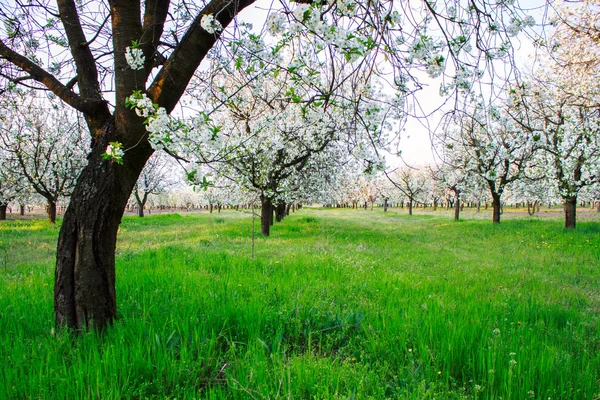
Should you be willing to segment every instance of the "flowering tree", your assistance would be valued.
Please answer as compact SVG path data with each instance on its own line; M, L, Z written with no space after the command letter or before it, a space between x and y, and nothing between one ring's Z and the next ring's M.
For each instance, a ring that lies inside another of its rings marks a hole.
M514 111L513 118L525 128L539 137L542 150L541 161L546 178L550 181L564 202L565 228L573 230L576 226L576 212L578 196L585 188L597 184L600 180L600 90L598 68L600 62L599 29L597 25L597 1L581 1L576 4L560 3L555 18L556 31L545 43L546 53L542 53L543 66L534 71L529 80L513 90Z
M407 198L409 215L413 215L413 205L416 203L423 202L425 193L426 184L428 180L426 174L422 171L408 167L404 167L395 171L391 174L386 174L391 183Z
M465 165L460 164L461 159L445 159L441 165L435 169L431 169L436 172L429 175L437 187L438 186L443 187L453 195L454 199L454 220L458 221L460 217L461 201L461 194L463 196L472 177L469 176L469 172Z
M471 104L470 110L453 115L444 139L447 158L456 167L463 167L472 175L476 176L485 181L488 187L492 198L493 214L493 223L499 223L501 212L501 198L507 186L521 178L527 164L537 149L539 137L529 131L514 123L503 111L493 106L486 106L481 102Z
M69 196L75 185L76 179L83 167L89 149L84 132L84 122L82 118L64 105L41 101L34 98L30 99L18 97L4 101L5 116L3 126L0 130L0 145L6 152L8 157L12 158L13 174L22 176L32 189L46 200L48 219L51 223L55 223L57 202L62 197Z
M14 160L10 158L8 154L0 147L0 220L6 220L6 215L8 204L12 201L19 198L21 192L25 189L24 186L21 175L15 175L13 166Z
M176 180L172 173L175 166L170 158L163 153L158 152L154 154L147 162L136 183L133 190L133 194L137 207L139 217L144 217L144 208L150 195L156 195L162 193L170 187L176 185Z
M3 30L0 36L0 73L3 91L20 84L50 92L84 115L92 144L91 154L73 192L59 236L54 297L56 325L77 328L95 327L101 329L110 324L116 316L115 276L115 250L118 227L130 194L145 164L157 145L168 140L163 123L176 106L200 63L212 49L212 54L227 58L229 53L218 44L246 38L249 46L261 44L250 35L240 38L242 23L232 21L254 0L171 1L167 0L79 2L72 0L58 0L55 5L44 2L21 3L2 0L0 4L0 20ZM387 62L394 84L403 96L421 88L414 70L424 70L433 76L440 76L447 67L451 89L475 79L490 59L505 56L510 45L510 36L531 23L511 2L451 2L439 4L377 0L368 3L344 1L332 3L282 3L269 17L268 24L279 37L273 47L300 37L311 38L322 51L335 52L374 74L381 71L374 64ZM145 97L157 113L139 116L130 107L132 94L136 94L134 100Z

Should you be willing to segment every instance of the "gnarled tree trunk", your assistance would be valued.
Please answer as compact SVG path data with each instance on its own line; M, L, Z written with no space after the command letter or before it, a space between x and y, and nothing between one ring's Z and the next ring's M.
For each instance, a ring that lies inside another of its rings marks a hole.
M144 165L153 151L146 141L126 153L123 165L108 161L102 161L101 155L113 134L108 132L94 147L87 166L83 169L71 197L59 235L55 276L54 299L56 326L77 329L95 329L102 330L112 323L116 316L115 267L115 251L118 228L131 192Z

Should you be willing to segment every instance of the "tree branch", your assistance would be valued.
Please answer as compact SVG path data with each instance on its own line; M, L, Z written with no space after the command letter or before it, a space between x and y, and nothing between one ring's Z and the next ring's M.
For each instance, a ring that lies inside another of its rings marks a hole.
M148 94L152 101L163 107L169 112L173 110L201 62L220 36L219 33L210 34L202 28L200 24L203 15L213 14L223 27L227 27L238 13L244 8L251 4L256 0L212 0L197 16L177 47L172 53L148 90Z
M98 109L105 103L101 100L83 98L65 86L54 76L42 68L26 57L17 53L4 44L0 39L0 58L4 59L26 72L35 80L41 83L55 94L66 103L77 110L89 115L93 115L97 113Z

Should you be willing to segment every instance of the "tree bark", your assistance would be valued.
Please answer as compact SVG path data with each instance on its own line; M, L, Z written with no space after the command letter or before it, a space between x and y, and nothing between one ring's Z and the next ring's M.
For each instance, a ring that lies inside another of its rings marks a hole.
M261 234L265 236L270 236L270 226L272 225L273 213L273 207L272 200L261 196Z
M409 199L408 204L409 215L413 215L413 203L411 199L410 201Z
M109 141L114 141L113 126L111 122L106 133L94 145L88 164L83 170L78 179L59 234L55 275L54 298L55 320L57 327L66 327L77 330L90 328L102 330L111 324L116 317L115 263L115 253L117 233L128 199L140 173L152 152L148 142L141 142L126 153L123 165L108 161L103 161L101 156Z
M565 229L576 229L576 216L577 200L577 196L570 196L565 199L564 207L565 219Z
M21 204L19 207L20 207L19 214L22 216L26 215L25 214L25 206Z
M456 196L454 211L454 220L457 221L459 220L461 207L460 197L460 193L458 192L457 191Z
M0 204L0 220L6 220L6 215L8 204Z
M501 207L501 196L497 193L492 192L492 197L493 217L493 223L500 223Z
M384 198L384 205L383 203L384 212L387 212L388 208L388 198Z
M47 212L48 220L49 222L54 224L56 221L56 217L57 211L56 202L49 200L48 201L47 208Z

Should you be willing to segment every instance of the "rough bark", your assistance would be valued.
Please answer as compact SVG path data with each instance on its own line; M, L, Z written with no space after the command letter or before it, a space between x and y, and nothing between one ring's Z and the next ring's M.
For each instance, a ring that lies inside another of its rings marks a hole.
M576 216L577 200L577 196L571 196L566 198L564 203L565 223L565 229L576 229Z
M20 205L19 208L19 214L22 216L26 215L25 214L25 207L24 205Z
M109 141L114 137L112 133L113 128L111 123L106 132L96 143L90 156L89 163L83 170L78 180L65 214L58 241L54 296L55 318L57 327L66 327L79 330L92 328L102 330L112 323L116 316L115 263L115 252L117 233L129 196L146 161L153 152L146 141L130 150L124 158L124 164L120 165L109 161L102 161L101 155Z
M0 220L6 220L6 217L8 204L0 204Z

